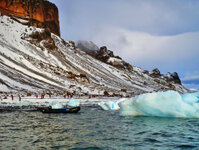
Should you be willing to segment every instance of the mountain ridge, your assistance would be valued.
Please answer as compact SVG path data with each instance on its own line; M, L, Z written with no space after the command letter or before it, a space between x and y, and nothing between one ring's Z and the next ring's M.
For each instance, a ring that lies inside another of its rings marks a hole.
M26 26L10 17L4 15L0 17L1 24L0 35L0 92L4 92L8 93L12 92L19 93L17 92L46 93L58 93L62 94L67 93L71 93L79 95L93 95L116 96L131 96L149 92L160 91L175 90L181 93L189 92L189 90L179 83L172 81L174 80L168 81L166 77L162 75L156 70L152 72L145 71L138 67L132 66L132 69L114 67L114 65L96 58L79 49L73 41L67 41L52 33L47 29L37 28L33 26ZM114 58L116 56L110 55ZM172 76L171 74L166 76Z

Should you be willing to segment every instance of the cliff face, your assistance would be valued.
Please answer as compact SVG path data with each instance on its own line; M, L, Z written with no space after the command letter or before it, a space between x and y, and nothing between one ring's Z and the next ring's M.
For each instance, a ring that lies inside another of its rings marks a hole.
M27 24L41 28L46 28L50 30L50 32L54 33L59 36L60 36L60 30L59 21L58 10L56 6L56 5L44 0L0 0L0 10L2 14L19 18L26 20L27 20Z
M157 91L166 91L171 89L183 93L190 91L177 83L179 78L178 78L177 73L172 74L162 75L158 69L154 69L153 72L147 72L135 66L129 67L120 57L114 56L113 52L112 52L105 47L97 48L93 43L89 42L90 47L85 50L90 50L94 47L97 51L92 57L88 55L75 46L74 42L70 41L66 41L54 35L51 35L49 31L36 28L29 27L17 22L11 18L4 15L5 16L0 16L0 25L1 23L0 32L0 93L5 91L6 92L27 93L29 90L31 93L40 92L56 93L60 94L65 93L72 93L78 95L87 95L89 94L111 96L134 96L139 94Z

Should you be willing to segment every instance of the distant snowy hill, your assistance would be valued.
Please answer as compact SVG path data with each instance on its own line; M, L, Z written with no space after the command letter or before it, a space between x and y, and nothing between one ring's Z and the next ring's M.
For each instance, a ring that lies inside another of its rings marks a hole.
M39 92L70 93L86 95L86 94L107 95L121 95L128 96L155 91L164 91L170 89L178 91L182 93L189 91L174 80L169 80L168 78L173 79L172 74L164 76L162 75L156 70L152 72L145 71L137 67L132 67L132 70L125 69L121 69L107 63L105 63L89 55L75 46L74 42L70 41L66 41L46 30L33 27L26 26L6 16L0 16L0 92ZM89 49L98 50L94 45L94 43L83 43L83 45L89 45ZM118 62L119 60L112 57L108 62Z

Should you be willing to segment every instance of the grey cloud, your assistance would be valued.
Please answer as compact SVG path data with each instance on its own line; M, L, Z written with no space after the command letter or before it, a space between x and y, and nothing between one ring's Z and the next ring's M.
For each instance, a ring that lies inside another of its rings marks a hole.
M160 35L172 35L186 32L190 32L199 31L199 19L198 21L199 13L198 9L199 7L199 1L193 0L186 1L184 0L138 0L120 0L116 1L110 0L83 0L74 0L60 1L50 0L57 4L60 9L61 23L62 29L65 34L64 36L69 39L69 34L73 40L79 40L76 38L85 38L84 33L90 34L91 30L95 30L96 27L107 26L117 26L133 31L146 32L151 34ZM73 32L73 35L69 33ZM67 32L64 31L67 30Z
M199 32L181 34L173 36L157 36L151 35L147 33L141 32L134 32L122 28L106 27L102 27L98 33L96 30L94 36L87 37L99 45L97 46L106 45L116 53L116 54L121 56L132 64L143 66L147 68L151 68L158 67L165 72L168 71L173 71L184 72L192 70L197 70L197 64L199 64L199 59L197 58L199 55L199 48L198 50L199 45L198 40L199 42Z
M194 70L198 70L199 59L197 58L199 55L198 43L199 39L199 10L198 12L199 5L199 1L195 0L118 0L68 0L64 1L50 0L57 4L60 10L60 17L62 36L64 39L73 40L87 40L94 41L99 46L106 45L116 53L132 64L140 66L145 69L152 69L156 67L161 68L159 69L164 72L171 71L169 72L177 71L183 77L186 72L191 72Z

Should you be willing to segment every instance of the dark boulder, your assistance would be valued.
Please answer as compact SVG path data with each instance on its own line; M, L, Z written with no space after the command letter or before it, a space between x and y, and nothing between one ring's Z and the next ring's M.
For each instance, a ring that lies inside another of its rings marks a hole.
M179 77L177 72L173 72L175 73L168 73L165 75L164 75L168 82L173 82L177 84L180 84L181 86L181 81Z
M152 73L149 75L154 78L159 78L161 75L160 71L158 71L160 70L156 68L154 69L153 69Z

